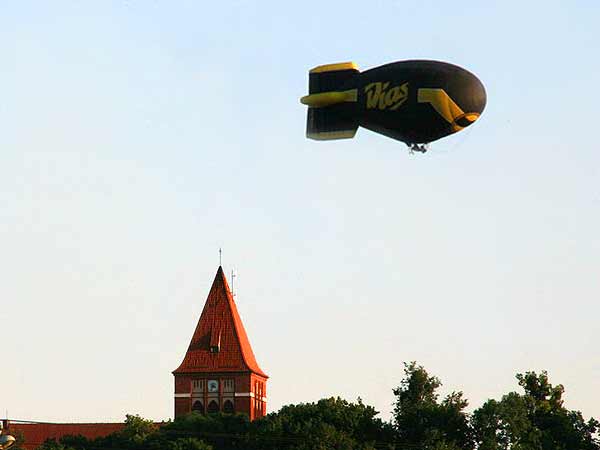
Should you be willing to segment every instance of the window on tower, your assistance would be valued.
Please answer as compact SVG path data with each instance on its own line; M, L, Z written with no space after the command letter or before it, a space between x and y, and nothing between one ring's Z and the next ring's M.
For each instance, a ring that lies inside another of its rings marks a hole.
M226 400L224 403L223 408L223 412L230 414L232 414L234 411L234 405L232 401L230 400Z
M211 400L208 406L207 412L210 413L218 413L220 408L218 402L214 400Z
M197 393L202 393L204 392L205 380L201 379L197 380L192 380L192 392Z
M234 380L232 379L227 379L223 380L223 392L227 393L232 392L234 392Z
M199 400L198 400L194 402L192 407L192 411L201 412L199 413L204 413L204 407L203 403Z

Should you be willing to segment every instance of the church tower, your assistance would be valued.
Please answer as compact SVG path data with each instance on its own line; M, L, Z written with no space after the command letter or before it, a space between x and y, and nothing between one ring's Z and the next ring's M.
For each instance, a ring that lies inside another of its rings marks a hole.
M173 373L175 380L175 419L192 411L207 413L223 412L228 413L246 413L252 421L266 415L266 382L268 377L258 365L221 266L219 266L207 299L183 361Z

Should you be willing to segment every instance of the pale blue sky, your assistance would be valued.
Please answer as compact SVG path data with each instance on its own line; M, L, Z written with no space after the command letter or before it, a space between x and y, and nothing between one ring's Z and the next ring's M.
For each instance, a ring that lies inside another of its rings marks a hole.
M4 362L0 378L0 411L14 418L48 420L122 420L126 412L157 419L173 417L173 370L180 364L217 268L220 246L227 275L235 267L238 306L261 366L269 375L269 411L285 404L339 395L352 400L359 396L388 416L404 361L416 360L444 381L444 392L462 389L473 407L516 388L515 372L547 369L553 382L566 384L567 407L600 417L599 301L600 297L600 156L598 140L600 5L592 1L421 2L417 1L190 2L126 1L4 2L0 7L0 305ZM426 155L408 155L405 145L361 129L354 140L322 143L305 139L305 109L297 100L306 93L308 68L321 64L352 60L365 69L388 62L416 58L440 59L474 71L487 87L488 106L478 123L463 132L435 143Z

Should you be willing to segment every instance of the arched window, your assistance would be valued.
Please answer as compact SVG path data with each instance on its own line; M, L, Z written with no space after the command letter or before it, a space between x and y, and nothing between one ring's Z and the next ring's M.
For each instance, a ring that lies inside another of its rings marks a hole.
M202 413L204 413L204 406L202 402L198 400L194 402L192 407L192 411L196 411Z
M232 401L230 400L226 400L224 403L223 407L223 411L230 414L234 413L234 405Z
M211 400L208 406L208 413L215 413L219 412L219 405L216 400Z

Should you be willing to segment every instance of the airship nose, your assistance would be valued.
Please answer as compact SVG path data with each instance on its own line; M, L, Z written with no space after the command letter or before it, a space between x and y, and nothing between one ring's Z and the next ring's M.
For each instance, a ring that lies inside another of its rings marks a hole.
M485 108L487 98L485 89L480 80L473 76L474 79L469 83L470 85L468 89L470 94L467 103L468 105L465 112L454 117L454 124L459 127L464 128L474 123L480 116Z
M486 90L480 80L474 76L474 79L472 83L471 94L472 104L473 106L472 111L478 113L480 116L485 108L487 100Z

